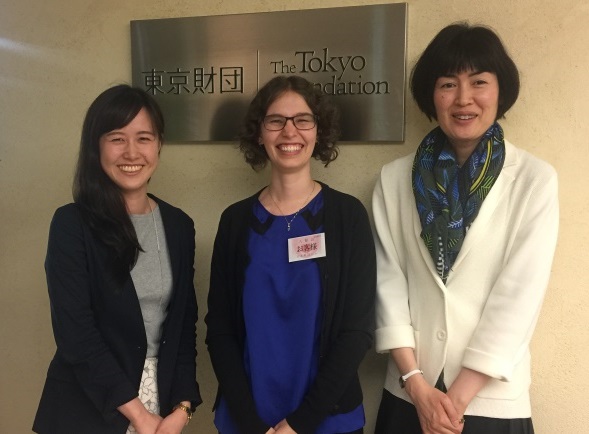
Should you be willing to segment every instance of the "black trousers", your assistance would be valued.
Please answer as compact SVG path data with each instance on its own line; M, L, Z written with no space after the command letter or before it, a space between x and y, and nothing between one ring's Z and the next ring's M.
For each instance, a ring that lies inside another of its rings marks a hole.
M375 434L422 434L418 416L415 407L410 403L393 395L384 389L378 413L375 430ZM466 415L464 427L462 434L534 434L533 424L531 418L513 419L503 419L478 416L470 416Z

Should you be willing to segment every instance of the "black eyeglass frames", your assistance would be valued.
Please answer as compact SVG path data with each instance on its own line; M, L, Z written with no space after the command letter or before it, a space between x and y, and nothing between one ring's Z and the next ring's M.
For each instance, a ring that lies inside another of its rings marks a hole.
M317 116L310 114L305 113L290 117L286 117L281 115L271 115L265 116L262 122L265 128L270 131L280 131L285 127L288 120L291 120L296 128L300 130L309 130L315 127L317 123Z

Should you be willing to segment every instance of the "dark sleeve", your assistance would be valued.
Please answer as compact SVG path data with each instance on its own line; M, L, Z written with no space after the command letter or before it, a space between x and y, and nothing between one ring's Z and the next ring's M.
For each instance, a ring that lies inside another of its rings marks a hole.
M196 323L198 314L194 283L195 234L194 223L189 217L185 215L185 228L182 232L182 249L181 264L182 286L181 291L183 298L180 303L183 307L183 320L174 375L172 382L170 403L174 405L182 401L190 401L193 410L202 402L196 377Z
M340 210L352 218L342 218L345 227L334 228L342 239L339 245L341 262L339 266L340 273L336 304L343 303L341 325L336 332L335 340L330 344L329 349L322 359L317 377L302 403L287 419L290 426L299 434L314 433L318 425L329 415L337 412L338 403L350 385L357 380L359 365L373 342L374 318L374 303L376 287L376 257L371 228L366 210L360 202L354 199ZM336 290L329 285L327 290ZM334 276L327 276L331 281Z
M91 242L76 208L72 205L58 209L51 223L45 267L51 308L52 324L59 355L71 366L77 381L93 404L107 421L119 414L117 407L137 397L137 390L128 378L104 341L95 321L95 308L91 295L92 287L89 269L89 248Z
M241 432L245 434L265 433L270 427L258 415L247 376L243 364L242 338L239 334L241 319L239 314L241 307L240 298L242 288L234 287L242 284L237 276L242 276L243 272L237 264L245 263L245 258L240 258L236 238L232 233L229 214L226 210L222 215L215 240L211 266L210 286L208 297L208 311L205 321L207 325L207 336L206 341L214 370L219 383L220 391L227 404L232 417ZM243 220L244 216L239 215L235 217ZM243 225L245 231L247 226Z

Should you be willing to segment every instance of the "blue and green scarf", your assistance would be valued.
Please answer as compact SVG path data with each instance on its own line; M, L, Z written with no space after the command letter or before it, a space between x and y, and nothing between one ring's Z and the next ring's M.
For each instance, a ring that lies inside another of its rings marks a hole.
M484 200L494 184L503 166L505 155L505 147L503 131L499 123L494 123L487 131L471 155L462 167L458 166L455 154L441 128L437 127L426 136L417 150L412 171L412 184L418 212L422 228L421 237L425 243L435 264L438 273L445 284L449 272L452 267L461 248L467 231L478 214Z

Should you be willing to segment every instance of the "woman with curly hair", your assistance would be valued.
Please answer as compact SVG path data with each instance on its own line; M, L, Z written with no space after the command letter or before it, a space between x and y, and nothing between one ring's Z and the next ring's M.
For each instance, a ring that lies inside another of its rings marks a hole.
M270 184L254 195L230 206L222 214L214 246L207 316L207 343L219 385L215 423L221 434L290 433L360 433L364 424L362 394L357 372L360 362L372 344L373 306L376 282L375 252L366 210L358 200L314 180L311 175L311 158L320 159L326 166L337 157L336 139L338 135L337 112L328 99L307 80L296 76L278 76L262 87L249 106L240 140L240 147L248 163L256 170L270 163Z

